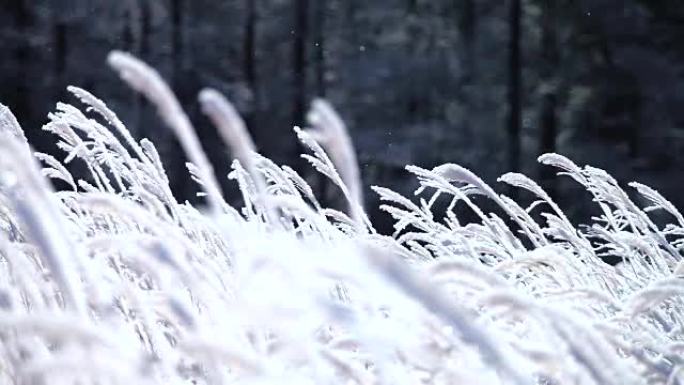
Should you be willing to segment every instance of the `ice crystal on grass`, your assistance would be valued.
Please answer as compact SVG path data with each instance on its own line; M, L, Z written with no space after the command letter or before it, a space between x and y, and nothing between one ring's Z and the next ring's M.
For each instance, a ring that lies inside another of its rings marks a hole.
M294 131L310 153L303 156L339 188L349 204L347 213L323 207L304 178L288 166L279 166L257 152L243 122L229 102L214 90L203 90L198 99L236 160L230 165L210 166L191 124L169 87L153 69L128 54L113 52L108 60L125 81L155 104L164 122L174 131L189 159L189 174L207 198L210 210L175 201L155 146L147 138L136 142L120 119L101 100L81 88L68 87L85 108L60 103L43 129L55 135L63 159L39 153L33 155L15 117L0 105L0 382L15 384L226 384L230 383L363 384L682 384L684 359L684 270L681 253L684 225L681 213L655 190L634 182L631 195L603 170L579 166L557 154L546 154L539 159L584 186L601 212L587 227L574 226L541 187L522 174L509 173L499 181L525 190L532 201L523 204L501 194L465 168L449 163L430 170L410 165L406 169L418 178L417 202L381 186L373 188L382 201L381 208L396 221L393 236L377 235L364 210L354 150L342 121L326 101L314 101L309 117L312 129ZM233 208L224 201L216 178L222 174L239 184L243 206ZM674 220L662 228L648 217L653 209L668 212ZM68 169L72 162L83 163L90 175L78 180ZM478 221L465 222L454 213L457 205L473 211ZM498 210L486 211L472 199L475 194L494 202ZM624 261L615 267L602 262L605 255L619 256ZM47 182L51 178L69 187L57 192ZM446 213L435 213L438 199L448 202ZM634 193L649 205L642 208L635 204Z

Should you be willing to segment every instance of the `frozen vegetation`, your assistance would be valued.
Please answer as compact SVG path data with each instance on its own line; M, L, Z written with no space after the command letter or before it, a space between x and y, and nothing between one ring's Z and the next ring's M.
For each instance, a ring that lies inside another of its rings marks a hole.
M382 207L396 222L393 237L377 234L364 211L358 166L343 123L325 100L313 101L309 128L294 131L307 150L306 160L339 188L348 202L345 212L321 207L306 181L288 166L279 166L257 152L243 122L230 104L215 90L205 90L198 96L203 109L219 131L234 158L228 177L241 188L243 207L233 207L224 202L217 178L224 177L226 165L212 168L182 107L157 73L130 55L114 51L107 61L123 80L157 106L161 120L174 132L191 162L187 167L206 203L200 208L174 200L161 160L151 140L136 141L106 104L81 88L69 87L81 107L59 103L43 129L54 134L65 159L32 152L17 121L5 106L0 109L0 374L1 384L544 384L681 384L684 380L684 267L680 250L684 242L684 217L671 203L649 187L634 182L627 193L604 170L579 166L556 153L538 159L586 188L588 204L597 204L601 214L588 226L577 227L536 183L521 174L504 174L499 182L519 188L531 203L525 206L495 191L469 170L451 163L430 169L407 166L421 184L413 200L381 187L373 187L384 203ZM67 167L79 161L91 173L87 180L74 178ZM455 207L470 209L480 220L467 224L453 212ZM664 227L648 216L653 209L666 212L673 219ZM474 201L493 200L498 210L486 213ZM614 267L601 261L602 255L620 256L623 261ZM69 187L55 192L48 180L57 180Z

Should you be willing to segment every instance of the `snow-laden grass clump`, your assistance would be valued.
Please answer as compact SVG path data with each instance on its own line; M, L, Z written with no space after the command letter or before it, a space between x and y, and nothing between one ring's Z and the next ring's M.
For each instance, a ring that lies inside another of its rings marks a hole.
M85 108L60 103L43 128L57 136L57 146L67 154L63 160L32 152L14 116L3 106L0 112L0 384L523 384L681 384L684 346L684 266L681 254L684 218L661 194L639 183L631 185L648 207L640 208L609 174L597 168L578 166L558 154L543 155L539 160L573 179L591 193L602 214L580 230L536 183L521 174L505 174L499 181L526 191L534 200L528 208L497 192L464 167L449 163L430 170L408 166L420 184L417 201L380 187L373 187L383 202L382 209L394 218L396 233L390 237L377 234L364 211L358 168L344 124L324 100L314 101L309 117L312 128L294 131L309 153L303 157L340 188L348 203L346 212L321 207L306 181L293 170L256 153L250 137L234 108L216 91L204 90L198 99L236 159L228 176L241 188L243 207L233 207L224 202L217 178L224 170L211 167L189 120L171 91L154 70L127 54L113 52L108 62L128 84L148 98L180 141L189 160L189 174L198 184L207 203L203 210L175 200L153 142L134 140L118 117L100 99L77 87L68 88ZM91 174L87 181L73 177L66 166L80 161ZM670 213L672 222L662 228L648 216L651 209ZM454 214L456 207L470 209L480 220L466 224ZM476 194L497 204L497 212L484 212L472 199ZM616 267L602 262L604 254L624 258ZM58 179L69 187L56 192L47 180ZM446 213L436 210L438 200L448 203Z

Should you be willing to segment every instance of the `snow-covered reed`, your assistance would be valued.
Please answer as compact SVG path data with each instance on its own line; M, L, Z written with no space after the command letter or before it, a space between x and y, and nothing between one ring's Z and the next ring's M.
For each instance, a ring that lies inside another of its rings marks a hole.
M17 384L287 384L681 384L684 379L684 266L680 250L684 244L684 217L671 203L650 187L634 183L631 195L603 170L578 165L555 153L539 159L584 186L601 212L586 228L573 225L558 206L535 182L521 174L505 174L499 181L526 190L532 202L524 205L500 194L467 169L450 163L431 169L407 166L420 183L417 202L383 187L372 187L383 202L381 208L394 218L396 232L391 236L378 235L364 212L359 174L352 145L344 125L327 101L313 102L310 130L294 130L309 152L304 158L342 190L351 210L347 213L323 207L303 177L257 153L240 117L223 97L213 90L203 91L199 99L235 157L228 177L240 185L243 207L229 207L189 121L172 92L155 71L130 55L114 52L108 61L132 87L156 104L165 123L173 129L192 162L188 172L208 198L211 210L206 212L173 198L162 162L151 140L136 141L106 104L83 89L68 88L86 108L60 103L43 128L57 136L57 146L66 153L63 160L31 151L18 123L6 107L0 105L0 383ZM648 216L653 209L671 214L673 221L662 228ZM68 167L71 162L83 162L90 175L82 180L72 176ZM475 203L475 196L493 201L499 209L489 213ZM465 224L455 211L470 209L479 220ZM615 267L602 262L606 254L624 259ZM448 202L446 213L437 213L436 200ZM55 191L47 179L58 180L67 188Z

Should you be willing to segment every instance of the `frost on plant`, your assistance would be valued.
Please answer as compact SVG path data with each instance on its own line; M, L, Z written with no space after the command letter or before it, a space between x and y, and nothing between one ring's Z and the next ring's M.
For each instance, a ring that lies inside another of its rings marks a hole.
M341 119L326 101L314 100L309 116L312 127L294 131L309 152L302 156L340 188L349 205L346 212L322 207L307 182L291 168L277 165L258 153L239 115L225 98L213 90L203 90L198 99L235 158L231 167L210 165L188 118L168 86L154 70L128 54L113 52L108 61L124 81L155 104L163 121L173 130L191 162L187 169L210 210L178 202L172 195L162 162L151 140L136 141L105 103L85 90L69 86L79 105L59 103L43 129L53 134L63 158L32 152L17 121L7 108L0 105L0 383L15 384L537 384L682 384L684 359L684 266L680 252L684 242L684 216L665 198L649 187L634 182L629 194L604 170L578 165L558 154L546 154L538 160L582 185L602 212L588 227L576 227L538 184L521 174L505 174L498 181L525 190L531 202L516 202L486 184L471 171L451 163L431 169L407 166L420 183L415 201L383 187L373 187L396 230L392 237L377 234L364 211L359 174L352 144ZM243 206L231 208L222 197L217 180L226 176L239 185ZM673 220L662 228L648 216L653 209L669 213ZM499 207L494 213L483 210L471 198L484 195ZM456 205L472 211L480 219L466 224L455 214ZM69 172L71 162L84 164L90 175L81 180ZM604 255L620 256L623 261L614 267L602 261ZM445 213L436 213L436 200L449 202ZM56 180L66 188L56 192L47 181ZM649 205L640 208L634 196Z

